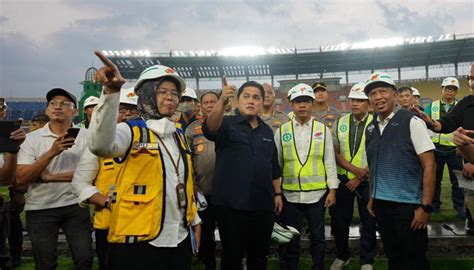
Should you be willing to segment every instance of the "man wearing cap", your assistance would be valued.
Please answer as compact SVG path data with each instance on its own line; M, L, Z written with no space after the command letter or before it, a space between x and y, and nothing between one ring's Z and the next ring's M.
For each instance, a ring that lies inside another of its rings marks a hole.
M333 206L336 202L336 190L339 184L337 177L333 143L329 128L312 118L314 95L313 89L309 85L299 84L289 90L290 101L295 117L289 122L283 124L275 134L275 142L277 146L279 163L282 167L282 183L283 201L282 220L285 224L293 227L301 232L305 218L308 223L310 235L310 252L313 264L312 269L323 269L326 249L325 234L325 209ZM296 237L288 244L282 245L279 251L282 269L297 269L300 255L300 237Z
M459 186L457 178L453 171L454 170L462 170L463 166L462 157L456 153L456 146L453 141L453 133L446 134L432 132L432 140L436 147L435 154L436 163L437 167L436 172L436 183L435 196L433 200L433 207L435 212L439 211L442 203L440 199L441 193L441 182L443 178L443 174L445 165L448 165L448 171L451 184L451 195L454 209L456 210L459 218L465 219L464 198L464 191ZM453 109L457 103L455 98L459 88L459 83L457 79L452 77L449 77L444 79L441 85L442 91L442 98L433 102L426 107L425 113L434 120L438 120L443 117Z
M245 82L237 92L237 107L236 114L232 116L224 116L224 109L236 92L236 87L228 84L224 77L223 82L223 90L219 100L214 108L205 121L202 129L205 137L215 143L216 161L212 197L211 203L215 205L217 213L217 218L223 249L221 264L221 269L241 269L242 259L246 254L248 269L266 269L273 223L274 212L280 213L282 206L280 183L281 170L278 161L277 152L271 128L262 121L258 115L262 108L264 96L264 90L262 85L254 81Z
M9 232L10 217L15 211L15 207L12 203L12 209L10 209L10 205L6 204L1 194L0 195L0 269L10 269L10 268L14 262L10 260L10 254L6 243ZM17 164L17 156L18 150L14 150L15 151L4 153L0 153L0 184L7 185L14 183ZM18 149L25 139L25 133L22 128L20 128L10 134L10 139L13 139L17 144ZM0 97L0 120L3 120L6 116L8 107L4 99ZM12 248L12 244L9 239L10 248ZM19 188L17 191L20 192Z
M99 102L99 98L95 96L90 96L84 100L83 111L86 117L80 124L80 127L83 128L88 128L88 127L90 123L92 114L94 109Z
M368 164L370 171L370 198L367 207L370 214L375 216L390 269L429 269L429 263L426 256L428 242L427 231L427 226L432 209L431 205L434 193L435 179L435 163L433 151L435 147L431 141L425 123L409 111L396 107L396 86L390 75L380 72L376 72L368 79L364 90L375 110L374 120L366 127L366 149Z
M405 85L400 87L397 90L397 95L398 103L400 107L409 110L415 103L415 99L414 97L412 88L408 86Z
M42 128L27 134L26 139L20 150L18 158L17 183L28 186L28 195L25 207L27 228L37 269L54 269L57 265L57 245L59 230L64 232L71 251L73 261L76 269L92 269L92 244L90 232L91 227L89 209L81 208L77 205L77 198L73 192L70 182L82 154L87 147L87 129L80 129L76 139L67 136L67 130L73 126L72 120L77 113L76 97L64 89L56 88L49 91L46 96L48 103L46 113L51 120Z
M327 87L324 82L317 82L312 85L314 92L315 97L314 104L314 110L313 117L318 121L324 124L331 129L332 129L334 123L341 113L336 109L328 105L328 100L329 96Z
M261 118L265 123L271 127L274 133L283 123L290 121L290 119L287 115L279 111L275 110L275 92L272 86L268 83L264 83L263 86L265 90L265 97L263 105L263 111L259 114Z
M80 160L77 168L74 173L72 184L74 191L79 199L80 206L87 207L91 204L95 206L94 210L93 225L95 235L96 249L99 265L99 270L105 270L109 269L107 259L108 244L107 239L110 215L110 209L104 208L100 201L101 196L113 197L115 186L115 181L118 176L120 165L122 164L120 159L105 158L101 158L91 153L89 149L86 149ZM123 88L120 93L119 115L118 113L117 123L124 122L128 120L138 117L137 102L138 97L134 93L133 88L129 89Z
M180 102L178 109L180 111L180 115L177 121L179 129L180 128L185 132L189 124L190 124L199 119L200 119L200 116L196 114L195 109L196 104L198 100L195 90L191 88L187 87L183 93Z
M365 130L368 124L372 122L372 115L368 114L369 101L364 92L365 83L357 83L351 89L348 97L351 108L351 113L341 116L337 121L335 127L332 131L337 164L338 178L341 182L342 186L337 190L336 195L337 204L330 209L331 219L331 229L335 239L337 257L331 266L330 270L339 270L349 263L350 253L348 244L349 232L349 228L352 220L354 205L354 198L357 198L357 202L360 219L360 257L359 261L362 270L368 270L373 269L374 258L376 254L376 241L375 220L367 211L367 205L369 194L369 185L368 178L369 174L365 149Z
M198 191L203 194L207 203L207 208L198 212L203 222L201 239L201 246L199 256L201 260L205 265L207 270L211 270L216 269L216 253L215 255L216 245L214 235L216 224L216 213L215 206L211 203L212 197L212 190L215 165L215 147L214 142L207 139L204 135L202 129L203 122L212 111L216 105L219 99L219 94L210 91L203 94L200 99L203 118L195 121L188 126L185 133L189 141L192 148L193 154L192 158L195 177L195 182ZM198 199L198 204L200 203Z

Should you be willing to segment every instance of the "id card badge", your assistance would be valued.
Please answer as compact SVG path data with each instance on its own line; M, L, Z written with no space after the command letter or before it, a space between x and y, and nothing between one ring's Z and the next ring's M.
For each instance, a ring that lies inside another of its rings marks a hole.
M178 203L179 208L185 208L186 206L186 197L184 185L183 183L179 183L176 187L176 188Z

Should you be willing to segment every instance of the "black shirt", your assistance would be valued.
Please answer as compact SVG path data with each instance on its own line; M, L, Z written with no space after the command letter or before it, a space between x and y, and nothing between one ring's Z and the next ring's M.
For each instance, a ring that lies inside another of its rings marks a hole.
M465 97L460 101L456 105L452 110L439 120L442 126L440 133L449 133L454 132L457 128L462 127L468 130L474 130L474 95L470 95Z
M209 130L205 121L202 128L205 137L210 140L215 142L216 159L213 190L212 195L212 204L217 205L226 206L234 209L250 211L261 210L272 210L274 207L274 189L272 183L273 179L278 179L281 175L281 169L278 162L278 158L276 146L274 140L272 129L267 125L258 117L259 126L253 129L247 119L237 111L235 116L224 116L220 129L214 133Z

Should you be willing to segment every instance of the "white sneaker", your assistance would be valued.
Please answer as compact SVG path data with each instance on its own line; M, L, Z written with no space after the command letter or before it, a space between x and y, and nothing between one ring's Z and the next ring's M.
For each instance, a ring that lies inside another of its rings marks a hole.
M361 270L372 270L374 269L373 266L374 265L368 264L363 264L365 265L361 265Z
M342 270L343 268L344 267L348 265L350 260L349 258L347 261L344 261L340 259L336 258L334 262L332 264L330 268L330 270Z

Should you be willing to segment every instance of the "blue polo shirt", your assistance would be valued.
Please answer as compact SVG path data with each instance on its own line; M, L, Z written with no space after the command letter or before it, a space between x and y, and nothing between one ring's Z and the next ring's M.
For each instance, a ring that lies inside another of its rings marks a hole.
M273 179L278 179L281 175L281 169L278 162L278 158L276 146L274 141L272 129L267 125L258 117L258 127L253 129L246 118L236 111L236 115L230 116L224 116L220 129L216 132L210 132L205 121L202 128L205 137L210 140L215 142L216 159L212 199L212 204L229 207L233 209L249 211L264 210L274 210L274 191L272 183Z

